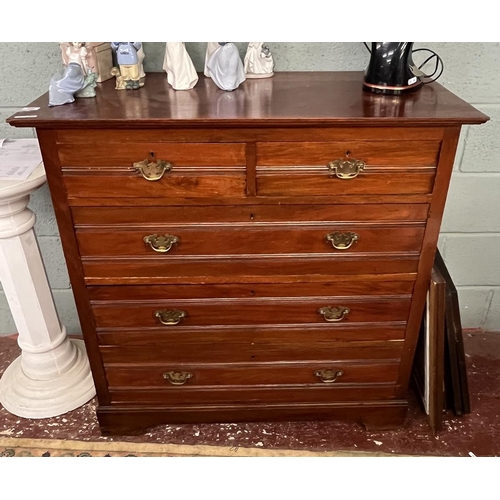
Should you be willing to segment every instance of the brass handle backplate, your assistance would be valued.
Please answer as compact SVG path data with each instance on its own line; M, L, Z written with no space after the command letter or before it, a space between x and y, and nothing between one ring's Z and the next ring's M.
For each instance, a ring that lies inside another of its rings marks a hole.
M193 374L189 372L178 372L172 371L163 374L163 378L169 382L173 385L179 386L184 385L187 381L193 377Z
M343 320L347 317L350 312L350 308L341 306L337 307L333 307L329 306L327 307L323 307L318 310L319 314L323 315L324 319L328 322L339 322Z
M156 252L161 253L165 253L170 251L173 245L178 243L179 239L178 237L170 235L159 236L156 234L145 236L142 240L148 245Z
M337 381L337 379L343 375L343 371L339 370L333 370L326 369L322 370L314 371L314 375L322 381L320 382L327 383L333 383Z
M142 175L142 177L148 181L157 181L161 179L166 172L170 172L172 169L172 165L170 162L161 160L155 160L155 153L150 153L150 158L133 164L133 168Z
M331 242L333 247L338 250L346 250L350 248L355 243L359 240L359 234L352 232L340 233L342 232L335 232L327 235L326 239Z
M183 318L185 318L187 315L186 311L178 310L156 310L154 315L163 325L170 326L174 326L179 324Z
M352 179L358 176L360 172L364 170L366 165L365 161L359 160L346 158L344 159L338 159L330 162L327 166L330 172L334 173L339 179L345 180Z

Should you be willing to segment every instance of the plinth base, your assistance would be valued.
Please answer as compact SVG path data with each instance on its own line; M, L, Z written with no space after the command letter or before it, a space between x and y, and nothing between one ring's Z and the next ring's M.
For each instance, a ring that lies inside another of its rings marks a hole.
M48 380L33 380L25 375L21 366L21 357L17 358L5 371L0 381L0 402L8 412L20 417L36 419L47 418L57 416L80 407L94 397L96 393L84 344L82 340L69 340L75 345L77 353L75 361L70 370L55 378Z

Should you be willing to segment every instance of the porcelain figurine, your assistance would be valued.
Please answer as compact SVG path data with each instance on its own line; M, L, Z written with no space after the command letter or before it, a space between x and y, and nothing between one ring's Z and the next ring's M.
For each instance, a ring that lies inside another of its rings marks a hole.
M219 46L212 54L207 64L210 76L217 86L222 90L231 91L239 87L240 84L246 80L244 68L237 47L231 42L218 42Z
M140 81L141 71L138 51L142 46L142 42L111 42L111 48L115 51L121 77L122 77L125 83L125 89L138 89L140 86Z
M163 67L167 74L167 82L176 90L188 90L193 88L198 81L198 75L187 51L184 42L166 42L166 46Z
M142 42L139 42L141 45L138 51L137 52L139 68L140 77L139 84L140 87L144 86L146 74L145 75L144 67L143 63L145 58L144 48L143 47Z
M249 42L247 51L244 62L245 73L247 78L268 78L274 76L274 63L271 51L269 49L263 42Z
M90 97L95 96L95 90L92 96L92 91L95 87L95 73L91 73L88 79L89 70L87 58L88 52L84 42L70 42L66 50L66 55L68 63L62 76L58 75L52 78L49 87L49 106L55 106L75 102L75 95L82 91L88 84L92 88L86 96Z
M213 52L219 48L219 43L217 42L207 42L206 54L205 57L204 74L206 77L210 77L210 73L207 66L208 61L213 53Z

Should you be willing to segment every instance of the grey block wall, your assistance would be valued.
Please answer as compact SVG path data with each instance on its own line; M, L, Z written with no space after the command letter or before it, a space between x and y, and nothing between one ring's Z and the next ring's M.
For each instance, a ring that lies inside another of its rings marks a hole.
M462 133L440 238L440 248L459 292L463 325L469 328L481 328L500 331L500 60L500 43L446 43L418 42L415 47L428 47L436 51L445 62L445 70L440 83L490 116L493 120L480 127L465 127ZM35 137L32 129L15 129L4 123L6 118L47 91L51 76L62 68L58 42L28 43L0 43L0 137ZM45 185L33 195L30 206L37 215L36 231L56 304L62 321L70 333L78 333L79 325L48 189ZM317 71L364 70L369 57L362 43L322 43L268 42L274 54L277 71ZM146 55L145 72L160 72L163 63L164 43L146 43L144 48ZM0 291L0 336L17 332L4 296ZM205 44L187 42L187 48L197 69L203 70ZM238 41L238 46L243 58L246 44Z

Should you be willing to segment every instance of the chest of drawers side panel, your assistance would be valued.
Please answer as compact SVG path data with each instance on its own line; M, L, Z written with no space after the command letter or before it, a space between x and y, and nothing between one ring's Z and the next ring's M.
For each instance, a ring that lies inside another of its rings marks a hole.
M445 129L444 136L439 157L437 170L429 213L428 221L426 226L414 293L408 320L408 327L405 346L403 353L398 381L399 387L397 393L400 397L406 394L408 387L414 355L431 274L447 195L461 128L459 125Z
M83 269L76 239L72 217L68 203L66 191L64 187L58 155L55 132L51 130L36 130L41 150L54 209L69 275L89 360L100 404L109 404L109 394L108 387L99 350L93 317L83 275Z

